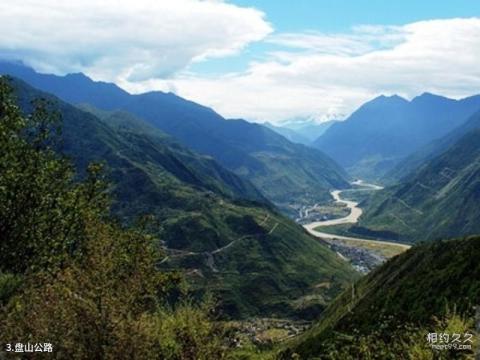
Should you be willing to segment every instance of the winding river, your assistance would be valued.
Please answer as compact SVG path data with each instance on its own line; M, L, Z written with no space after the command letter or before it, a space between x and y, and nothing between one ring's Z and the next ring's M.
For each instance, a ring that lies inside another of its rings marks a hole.
M304 227L311 235L327 240L339 240L358 241L379 244L388 244L392 246L400 247L405 250L409 249L412 246L394 242L392 242L373 240L355 237L350 237L332 234L315 230L319 227L329 226L343 224L352 224L357 223L363 211L358 205L358 203L354 201L345 200L341 198L342 190L335 190L330 193L337 203L344 204L350 211L349 215L345 217L336 219L322 221L318 221L303 225ZM384 189L380 186L366 183L360 180L357 180L351 184L360 187L359 189L355 189L355 191L370 190L379 190Z

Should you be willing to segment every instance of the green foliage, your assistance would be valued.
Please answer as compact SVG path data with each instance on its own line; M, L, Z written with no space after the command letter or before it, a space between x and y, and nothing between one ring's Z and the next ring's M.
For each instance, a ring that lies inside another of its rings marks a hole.
M4 306L15 293L23 283L23 279L20 275L9 273L0 273L0 306Z
M143 119L149 124L148 128L158 129L176 138L183 144L201 154L208 154L224 167L249 180L271 201L283 204L282 209L288 210L288 205L283 202L304 203L309 204L330 199L328 191L332 188L348 187L347 173L321 151L293 143L266 127L243 120L225 119L211 109L173 94L158 91L132 95L112 84L95 82L83 74L78 74L62 77L37 73L32 69L20 65L0 62L0 73L12 74L43 90L54 94L63 100L72 104L87 103L104 110L120 109ZM95 111L98 117L103 118L102 111ZM123 126L122 121L116 123Z
M43 102L36 103L32 117L25 118L14 104L7 82L2 78L0 82L0 226L1 232L0 247L0 326L1 342L52 343L56 358L73 359L220 359L224 357L224 348L221 342L222 329L210 321L208 304L196 306L178 299L182 296L182 278L175 272L159 272L156 265L160 254L153 238L141 228L128 230L110 220L108 214L108 199L100 165L89 165L87 176L80 182L74 182L75 174L70 163L55 152L48 105Z
M438 350L431 347L427 340L427 335L431 333L439 334L448 333L451 339L451 334L459 334L463 337L467 333L474 334L473 319L460 316L454 312L446 314L441 320L434 319L429 327L407 324L392 326L391 320L383 321L377 324L377 328L371 332L367 333L356 332L350 335L339 333L333 333L322 342L322 353L316 354L315 359L336 360L392 360L401 359L424 360L473 359L473 350ZM286 352L279 357L287 359L291 352ZM471 344L474 350L475 344Z
M404 354L402 358L408 359L425 358L437 358L430 349L425 350L426 334L433 331L445 329L458 332L472 327L473 308L480 295L480 264L478 260L480 253L480 237L467 238L419 245L396 257L357 282L354 287L346 291L329 306L318 323L310 330L287 346L284 354L299 353L303 358L322 357L328 358L330 352L339 358L354 358L360 354L366 359L394 359L396 354ZM426 357L415 357L413 351L424 353Z
M480 214L478 204L480 200L480 130L476 129L469 132L446 151L424 164L398 184L378 192L371 200L365 202L365 213L360 219L360 226L377 232L392 233L400 240L415 242L421 240L432 240L477 234L480 233Z
M88 213L97 213L105 210L105 198L97 189L102 183L95 178L90 178L83 184L77 184L73 182L74 171L66 160L58 156L53 149L51 133L54 124L48 114L46 103L40 101L36 103L36 110L29 118L23 117L19 109L13 102L7 83L3 80L0 84L0 217L0 270L21 272L29 269L61 266L66 254L76 251L83 236L82 218L86 217ZM91 169L92 175L99 169L93 165ZM42 240L47 238L50 241L46 244Z
M205 282L196 284L223 297L225 303L233 305L239 315L261 311L289 314L292 299L304 295L302 290L324 280L331 284L324 294L325 298L334 296L352 274L352 270L325 247L309 236L298 226L266 206L247 201L234 201L226 196L196 187L169 172L158 173L151 162L140 162L137 150L122 145L123 155L105 150L126 140L94 118L82 123L81 113L60 106L61 114L74 115L65 119L63 140L65 148L78 151L84 146L87 151L77 165L93 160L92 153L102 154L115 171L135 171L147 183L139 185L138 178L133 178L136 187L131 187L131 194L141 194L144 189L151 189L154 195L169 193L166 204L144 197L153 211L154 223L139 229L126 229L124 224L112 222L109 216L108 192L129 187L132 177L126 176L112 188L107 186L99 165L89 166L86 174L77 175L68 161L56 152L57 144L51 140L52 132L39 132L47 135L38 143L36 133L37 119L49 120L48 111L50 105L35 111L28 121L6 95L2 107L2 128L15 142L7 140L2 165L7 171L2 180L5 199L22 199L26 190L30 194L18 209L16 219L10 218L5 205L0 220L5 225L1 245L5 250L0 287L2 302L0 310L0 333L6 342L51 342L59 358L221 359L226 355L222 328L211 320L211 303L196 306L184 300L184 282L176 272L159 270L157 266L162 255L161 243L156 236L148 235L145 229L156 228L156 235L171 235L170 244L199 250L204 253L230 244L226 251L212 254L213 264L192 257L165 266L170 269L181 267L184 260L205 274ZM180 227L184 219L198 220L198 227L188 236L189 227ZM173 236L178 228L183 228L187 242L183 244ZM18 261L14 261L11 256L25 247L30 251ZM142 214L133 204L129 214ZM9 125L10 118L15 118L21 126ZM26 228L34 237L26 237L23 232ZM129 203L124 197L116 205ZM79 140L72 142L74 130ZM32 216L22 218L22 210ZM23 165L11 167L16 161ZM132 133L129 140L139 135Z
M171 256L163 265L169 268L185 268L200 275L192 276L192 280L199 290L206 289L218 297L221 311L225 317L241 318L263 314L278 316L316 316L325 307L325 303L337 295L350 280L358 276L348 265L316 240L307 235L301 227L279 214L257 206L237 206L215 203L203 214L193 214L178 221L170 219L164 227L166 233L171 234L172 238L167 238L171 244L184 244L174 238L190 239L189 246L183 248L196 254ZM319 301L308 308L297 306L298 300L313 294L318 295ZM322 283L329 285L324 287L315 286ZM211 253L211 264L206 253ZM225 249L215 253L221 246Z
M221 343L221 330L208 319L208 306L196 307L188 303L180 304L171 310L164 302L171 291L178 287L180 278L174 275L157 271L155 267L156 253L152 246L151 238L138 232L122 230L113 225L93 222L87 225L87 237L82 256L71 259L66 267L52 276L42 272L28 278L27 283L18 296L14 297L4 309L4 319L0 325L0 330L5 340L12 342L39 342L46 338L54 345L55 351L60 358L145 359L218 359L223 357L223 347Z
M15 90L24 112L31 112L30 101L40 96L47 97L62 116L63 126L61 151L71 157L77 171L76 179L85 179L85 168L92 162L103 161L107 167L108 191L112 196L112 213L123 224L132 224L135 218L148 214L155 218L150 227L158 248L166 248L167 255L178 254L167 259L160 265L166 270L185 269L196 295L211 291L220 299L219 305L225 317L243 317L257 315L304 315L313 316L356 275L352 268L340 259L322 243L306 234L302 228L272 209L270 205L252 201L264 199L253 186L219 165L213 159L192 152L149 124L125 112L103 112L90 108L88 113L32 88L18 80L13 80ZM296 300L313 293L323 300L307 309L297 309ZM316 289L316 284L328 282L329 288ZM230 244L228 248L211 256L207 255Z

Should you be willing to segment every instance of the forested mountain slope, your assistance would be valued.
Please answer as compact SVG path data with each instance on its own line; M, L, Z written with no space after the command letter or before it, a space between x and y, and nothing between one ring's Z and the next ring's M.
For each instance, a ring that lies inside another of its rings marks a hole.
M293 353L297 353L301 359L356 359L360 358L385 359L412 358L461 358L466 353L457 350L437 352L435 356L427 343L427 334L431 332L460 333L463 341L464 333L474 333L474 305L480 294L480 263L478 259L480 255L480 237L473 237L463 239L421 244L392 259L356 283L354 287L345 292L330 305L316 326L286 346L282 358L286 359ZM472 356L471 350L466 352Z
M151 132L148 125L125 113L103 113L104 120L70 105L50 95L38 91L19 80L14 80L13 84L22 108L28 112L31 100L41 97L52 102L51 108L59 111L63 122L62 151L72 157L81 173L88 162L100 160L106 162L108 177L112 184L113 213L124 222L130 222L140 215L148 214L154 216L153 230L160 240L157 246L165 248L168 255L161 263L161 267L186 269L192 282L200 292L210 288L219 300L224 316L242 317L248 315L306 315L320 311L331 298L356 275L353 269L324 244L306 234L302 228L280 214L270 205L262 203L258 193L251 185L210 159L193 153L158 131ZM300 300L305 296L314 294L316 301L307 302ZM318 283L328 283L328 287L316 288Z
M455 100L431 94L426 93L409 101L398 96L385 97L381 96L363 105L344 121L336 123L331 127L315 142L315 146L329 155L348 170L355 176L377 179L381 177L406 157L432 141L445 135L462 124L474 113L480 109L480 96L474 96L460 100Z
M416 169L417 169L424 163L439 155L445 151L463 136L470 131L480 127L480 112L476 112L464 123L459 126L440 139L436 139L412 154L402 161L390 171L385 176L382 180L386 183L392 184L410 176L414 174Z
M250 180L270 200L278 204L285 210L289 209L289 205L297 203L310 203L330 199L329 190L333 188L344 188L349 186L346 173L330 158L318 150L290 142L282 136L262 125L250 123L244 120L226 120L211 109L184 99L171 93L154 92L132 95L113 84L93 81L82 74L72 74L63 77L51 75L38 74L31 69L18 64L0 62L0 73L7 74L21 78L39 89L52 93L67 102L74 104L87 103L103 110L122 110L127 111L143 119L155 127L173 136L184 145L200 153L210 155L225 167Z
M364 214L360 219L360 226L375 230L387 230L398 234L398 238L410 241L431 240L480 233L480 164L480 129L476 129L469 132L447 150L424 164L398 184L380 191L370 200L363 205L367 207Z

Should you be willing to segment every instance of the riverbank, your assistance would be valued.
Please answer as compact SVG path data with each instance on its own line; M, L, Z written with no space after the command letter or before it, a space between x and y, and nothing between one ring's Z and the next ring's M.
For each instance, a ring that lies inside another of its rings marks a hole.
M311 222L303 225L307 232L314 236L326 241L333 246L336 251L343 257L349 259L352 263L357 265L359 271L366 272L379 265L387 259L408 250L411 246L407 244L356 237L345 236L319 231L319 228L347 224L356 224L364 211L358 206L358 202L342 199L342 190L333 190L331 194L336 203L340 204L350 210L347 216L340 218L328 220ZM347 191L382 190L381 186L365 183L361 180L357 180L351 184L359 188Z

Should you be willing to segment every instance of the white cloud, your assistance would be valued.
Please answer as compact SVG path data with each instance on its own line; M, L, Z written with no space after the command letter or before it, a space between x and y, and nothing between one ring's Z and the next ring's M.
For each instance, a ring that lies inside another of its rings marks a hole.
M20 59L40 71L59 73L82 71L94 77L104 80L126 80L133 82L155 78L166 78L185 68L192 62L235 54L251 42L260 40L273 30L265 20L263 13L251 8L244 8L217 1L181 0L77 0L73 1L51 0L1 0L0 5L0 56L4 58Z
M270 54L269 60L250 64L248 71L243 73L229 74L219 78L207 78L192 74L184 74L173 80L177 91L181 95L211 106L224 115L230 117L243 117L260 121L278 121L298 117L313 117L320 119L331 117L337 114L348 114L364 102L380 94L399 94L408 98L427 91L457 98L480 92L480 22L479 18L423 21L395 27L381 26L366 26L354 28L350 34L327 34L313 33L273 35L266 40L288 47ZM165 83L153 81L142 86L152 87L163 87ZM140 83L130 87L134 90L141 89Z
M1 0L0 5L0 57L22 60L39 71L59 73L82 71L96 79L113 81L133 92L158 89L175 92L182 96L212 107L226 117L241 117L253 120L278 122L298 117L322 119L347 115L362 103L379 94L398 94L408 98L427 91L457 98L480 92L480 18L464 18L422 21L400 26L357 26L347 33L333 34L315 32L274 34L263 13L251 8L244 8L220 1L178 0L105 0L101 1L87 0L64 1L56 0ZM263 40L271 51L258 57L242 72L213 76L188 72L191 63L240 53L250 43Z
M348 34L323 34L319 32L310 31L303 33L292 33L274 34L267 39L267 42L288 47L309 50L314 53L336 55L360 55L373 50L377 50L382 47L390 47L400 42L404 37L404 32L402 28L397 26L369 26L366 25L354 27L353 32Z

